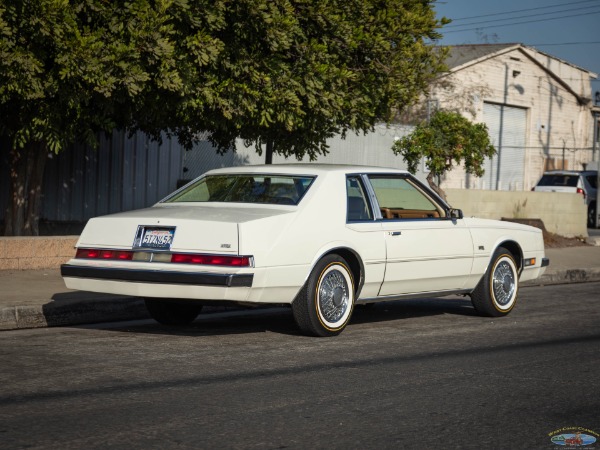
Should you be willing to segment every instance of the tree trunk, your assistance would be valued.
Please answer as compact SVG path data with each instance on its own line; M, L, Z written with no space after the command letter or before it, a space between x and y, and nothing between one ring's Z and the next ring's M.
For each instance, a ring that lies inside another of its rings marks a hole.
M273 159L274 147L274 143L272 140L268 140L266 144L265 160L265 164L272 164Z
M31 143L20 149L13 147L9 154L9 201L5 219L5 236L24 236L39 235L39 212L43 177L47 156L46 146L42 143Z
M445 192L439 185L434 182L434 178L435 176L433 172L430 172L426 178L431 189L435 192L445 201L446 201L446 196Z

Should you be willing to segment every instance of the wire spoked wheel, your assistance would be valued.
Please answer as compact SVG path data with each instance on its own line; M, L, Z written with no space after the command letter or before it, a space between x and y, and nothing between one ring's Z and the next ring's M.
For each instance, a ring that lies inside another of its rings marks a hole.
M502 316L507 314L512 310L516 303L518 295L519 283L517 266L514 257L511 252L500 246L493 255L491 264L481 280L471 295L471 301L477 312L482 315L494 317Z
M300 329L306 334L316 336L333 336L339 334L345 327L349 321L353 310L355 297L353 276L346 261L338 255L328 255L317 263L304 287L292 304L292 308L295 320Z

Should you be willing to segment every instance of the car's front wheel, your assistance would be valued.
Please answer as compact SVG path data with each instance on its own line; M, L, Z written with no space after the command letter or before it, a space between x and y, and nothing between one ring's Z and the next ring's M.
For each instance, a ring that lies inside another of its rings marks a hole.
M346 326L350 319L354 305L355 295L353 276L346 261L338 255L327 255L318 262L311 273L306 283L292 304L292 308L295 321L303 333L314 336L324 337L338 335Z
M186 303L169 300L165 300L152 298L145 298L145 305L151 317L158 322L164 325L187 325L194 321L202 309L202 305L192 304L194 303Z
M515 305L517 299L519 286L518 271L514 257L511 252L500 246L493 255L491 263L483 277L475 289L471 294L471 300L474 307L479 314L484 316L495 317L503 316L509 313Z

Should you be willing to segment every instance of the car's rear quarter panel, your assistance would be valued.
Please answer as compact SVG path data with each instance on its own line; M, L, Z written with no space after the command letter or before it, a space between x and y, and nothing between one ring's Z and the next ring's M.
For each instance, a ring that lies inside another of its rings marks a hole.
M291 302L306 281L314 265L325 254L340 248L348 249L359 255L365 268L365 288L374 292L378 291L385 268L385 244L382 233L369 233L359 232L346 225L346 197L345 174L341 172L320 175L297 208L296 212L285 217L274 217L240 224L240 252L255 256L255 275L253 287L248 300L259 302ZM379 230L381 225L374 224Z

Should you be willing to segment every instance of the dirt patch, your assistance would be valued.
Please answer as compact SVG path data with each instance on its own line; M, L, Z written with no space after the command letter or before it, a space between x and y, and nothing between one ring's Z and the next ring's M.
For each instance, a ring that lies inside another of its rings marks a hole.
M590 244L586 243L585 238L578 237L576 238L569 238L545 231L543 231L545 247L548 248L563 248L568 247L589 246Z
M547 231L542 220L538 219L524 219L502 218L503 221L507 221L529 225L540 229L543 231L544 243L546 248L563 248L567 247L590 246L586 242L585 238L581 237L569 238L552 233Z

